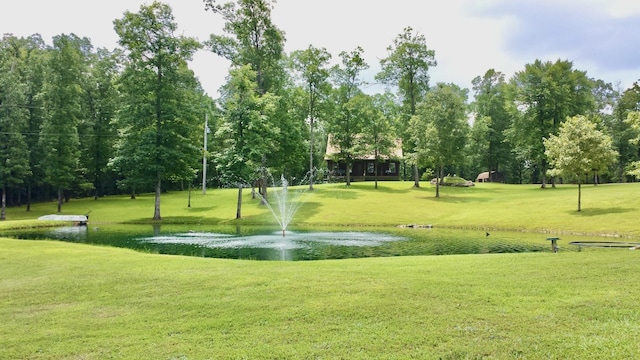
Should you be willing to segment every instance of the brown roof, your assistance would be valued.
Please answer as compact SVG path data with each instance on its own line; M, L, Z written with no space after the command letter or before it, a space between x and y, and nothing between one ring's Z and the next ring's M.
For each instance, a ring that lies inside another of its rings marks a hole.
M332 136L333 135L329 134L328 139L327 146L324 159L329 160L334 156L340 152L338 145L332 142ZM391 150L391 154L390 158L401 159L403 158L402 146L401 139L396 139L394 148ZM374 153L358 156L358 159L363 160L375 160ZM381 156L381 158L387 158L387 156Z

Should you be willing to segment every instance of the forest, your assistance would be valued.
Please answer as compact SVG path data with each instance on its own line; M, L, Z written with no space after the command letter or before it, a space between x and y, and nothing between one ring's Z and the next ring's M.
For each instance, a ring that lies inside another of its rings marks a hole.
M396 142L402 143L401 176L418 188L422 182L451 173L473 181L479 172L494 171L501 173L507 183L539 183L542 187L559 182L595 183L635 181L640 175L640 86L637 81L627 90L591 77L568 60L545 61L535 58L510 77L493 68L474 78L470 90L451 83L430 83L429 70L437 65L437 49L431 49L423 36L407 26L388 47L375 80L386 87L385 93L367 94L361 74L371 66L364 61L362 48L346 49L335 60L325 49L312 46L286 53L284 33L270 20L274 2L267 0L241 0L224 3L205 0L205 9L224 19L224 30L202 42L181 35L169 6L157 1L112 21L120 43L116 49L94 48L90 39L73 34L59 34L48 44L38 33L24 38L5 33L0 42L0 180L3 220L7 206L25 206L27 211L33 202L57 200L59 213L65 201L75 197L102 197L108 195L156 192L155 219L160 219L160 193L196 187L246 187L258 180L266 188L268 174L282 174L289 179L308 178L311 184L332 180L324 159L329 134L339 149L334 160L349 164L363 154L373 154L377 163L389 157ZM198 49L206 49L230 61L227 79L216 99L206 95L188 63ZM589 162L573 165L561 162L575 143L583 141L597 151L574 154L577 160L589 153ZM582 139L580 133L587 130L599 136ZM578 138L569 136L570 128L575 129ZM349 170L341 180L350 183Z

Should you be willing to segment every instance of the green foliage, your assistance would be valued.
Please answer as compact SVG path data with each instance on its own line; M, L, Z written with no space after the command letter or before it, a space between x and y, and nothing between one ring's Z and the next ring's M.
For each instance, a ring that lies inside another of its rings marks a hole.
M472 82L475 98L472 108L475 112L476 122L480 121L479 128L474 129L475 134L473 140L475 146L470 147L471 162L475 172L488 171L504 171L513 160L510 145L505 139L505 132L511 125L512 119L508 111L508 95L509 85L505 82L503 73L490 69L483 76L474 78Z
M581 211L581 193L580 185L589 172L603 171L614 162L618 154L613 148L611 138L607 135L596 129L595 125L584 116L575 116L567 119L560 127L558 135L551 135L548 139L544 139L545 153L551 167L548 171L550 176L560 176L568 180L576 180L579 186L578 211Z
M89 40L85 38L82 39L73 34L56 36L53 42L54 46L48 64L49 70L44 87L44 94L46 101L47 115L43 122L40 134L40 139L45 155L43 163L47 182L58 190L58 212L61 212L62 200L62 191L70 188L76 177L76 172L79 166L79 147L78 124L82 117L82 100L83 92L80 85L87 71L86 59L83 50L90 46Z
M611 137L596 129L595 125L584 116L575 116L567 119L560 127L558 135L551 135L548 139L544 139L545 153L551 166L548 172L551 176L560 176L568 180L574 180L580 183L584 181L586 175L591 172L604 170L616 160L617 152L612 148Z
M126 12L123 18L114 21L120 44L126 48L128 61L120 80L120 87L123 97L118 119L121 130L117 155L113 162L115 167L121 170L122 174L129 177L128 185L155 182L156 200L153 219L160 219L160 197L162 181L172 179L193 179L193 168L198 164L199 148L195 145L199 135L198 126L202 101L202 91L192 71L188 69L187 62L201 45L194 39L173 35L177 28L170 7L155 1L151 6L141 6L138 13Z
M440 83L428 93L426 97L417 110L416 114L411 120L412 139L416 145L417 158L418 164L425 166L434 166L437 171L437 177L441 177L444 166L450 164L456 164L462 161L469 127L467 122L465 101L467 96L461 89L454 85ZM435 192L437 198L440 192Z
M277 93L284 81L284 72L281 62L285 40L284 33L271 22L271 11L275 1L265 0L242 0L220 4L216 4L216 0L204 0L206 9L221 15L225 21L224 30L228 35L220 35L212 34L206 45L215 53L231 61L233 67L240 67L248 64L256 74L256 81L259 93L263 94L267 92Z
M332 101L335 108L333 115L329 120L327 124L327 130L331 137L331 142L337 147L339 152L336 155L336 161L343 161L347 163L346 182L350 186L350 172L352 161L359 151L359 147L357 139L360 135L363 125L364 119L355 113L359 108L358 94L363 94L359 87L362 83L360 77L362 72L369 67L362 56L363 52L362 48L358 47L350 52L344 51L340 53L341 65L334 66L332 76L337 87L332 94Z
M539 168L541 173L542 187L546 185L547 160L544 153L543 139L551 135L557 134L560 124L568 117L592 112L595 108L595 101L592 91L593 84L586 76L585 72L573 69L572 62L559 60L555 62L537 60L533 63L525 65L525 69L515 74L511 81L511 85L513 90L511 110L514 122L508 132L508 140L514 147L520 160L529 161Z
M261 168L264 154L275 150L274 137L279 129L270 122L273 120L272 115L276 109L277 103L277 98L269 93L259 97L257 90L256 75L248 64L232 71L228 83L224 86L225 96L222 106L222 123L215 136L223 145L219 152L215 154L216 166L222 182L226 185L248 183Z

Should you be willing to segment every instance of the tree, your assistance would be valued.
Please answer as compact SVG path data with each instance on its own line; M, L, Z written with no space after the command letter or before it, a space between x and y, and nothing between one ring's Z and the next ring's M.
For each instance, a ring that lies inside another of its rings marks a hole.
M614 108L613 114L608 125L608 129L613 139L615 147L619 154L617 173L619 180L624 182L627 181L627 176L628 167L632 164L639 161L639 152L638 144L631 141L638 135L632 126L633 122L628 119L631 113L640 111L640 86L636 80L632 86L624 91L618 100Z
M422 100L429 89L429 81L430 77L428 73L429 68L437 65L435 58L435 51L428 49L424 35L414 33L412 27L406 27L403 32L396 37L393 45L386 48L389 54L386 58L380 60L381 72L376 75L376 80L389 85L395 86L404 108L404 115L400 124L400 132L403 144L403 152L407 153L415 151L410 135L409 120L416 112L417 103ZM417 166L412 164L415 187L419 187L419 176Z
M63 200L63 191L68 189L75 180L79 162L79 140L77 127L81 117L81 103L82 93L81 82L86 73L86 67L85 58L82 52L82 45L87 43L88 39L82 39L73 34L69 35L63 35L54 36L52 53L48 63L49 70L44 90L45 94L47 115L43 123L40 138L45 150L44 165L46 181L56 189L58 202L57 211L61 212Z
M247 65L237 69L231 70L228 82L223 88L222 109L222 123L216 133L216 137L222 144L220 151L215 155L217 172L221 175L223 183L228 184L235 183L238 187L238 195L236 219L240 219L242 215L241 209L242 203L242 190L247 181L261 166L263 154L273 148L270 138L262 135L267 131L273 131L274 128L270 122L270 116L276 107L277 99L269 93L258 97L255 72Z
M318 49L310 45L306 50L301 50L295 51L291 54L292 68L297 72L301 82L302 82L307 95L306 118L309 122L310 133L309 148L309 189L313 191L314 171L314 167L313 163L314 153L315 128L314 126L315 120L318 116L318 102L322 100L326 95L330 86L327 81L330 74L328 66L331 56L325 48Z
M45 103L44 89L46 69L49 54L46 46L40 35L33 35L26 39L25 46L25 73L24 75L27 86L25 94L26 98L25 107L28 112L28 116L26 130L27 135L25 138L29 152L29 173L25 179L26 193L26 211L31 211L32 193L34 188L42 185L45 177L43 164L45 156L45 150L39 136L42 125L46 115L44 101Z
M284 33L274 25L271 19L271 13L275 0L241 0L219 4L214 0L204 0L206 9L222 16L225 21L224 30L228 35L220 35L212 34L206 44L213 52L230 61L233 69L248 65L255 72L256 91L261 97L269 92L277 96L281 91L286 78L282 59L285 39ZM266 201L267 183L267 167L271 164L280 162L276 155L282 153L281 148L269 153L263 153L260 170L263 196L262 202ZM293 126L288 120L287 112L282 103L272 115L279 119L283 120L283 125L274 121L273 125L277 127L283 126L283 131L292 130L286 128ZM275 134L281 131L276 130L262 134L265 138L271 133ZM272 143L277 144L280 139L272 138Z
M397 144L393 124L394 119L390 117L388 109L394 105L392 95L388 93L369 96L362 94L353 100L358 100L356 116L361 117L363 122L362 134L360 139L363 149L362 154L372 154L374 161L374 169L375 189L378 189L378 169L381 158L391 158L393 150Z
M543 139L551 135L556 134L561 123L568 117L592 112L596 106L592 90L592 82L586 76L585 72L573 69L573 64L569 61L543 62L537 59L534 63L526 65L523 71L517 72L511 80L513 88L512 111L513 122L507 133L507 138L514 148L521 160L533 163L539 170L542 188L546 188L547 178L547 159L544 152Z
M120 149L130 150L134 153L118 153L118 157L133 157L133 162L125 161L120 163L140 167L127 174L141 177L135 182L140 182L153 179L155 189L154 220L161 220L160 201L163 181L191 177L200 152L196 139L199 135L200 112L202 91L192 71L188 69L187 63L200 45L195 39L174 35L177 28L171 9L168 5L155 2L148 6L142 5L138 13L125 12L124 17L114 21L115 29L120 38L119 43L127 51L127 62L120 80L124 103L120 111L118 120L122 128Z
M510 144L505 141L505 131L511 124L511 117L507 110L507 97L508 85L505 81L504 74L493 69L489 69L482 77L478 76L472 80L475 101L473 102L472 107L475 114L476 122L482 122L482 126L486 126L485 140L476 137L475 141L486 141L486 148L482 153L477 149L475 155L485 154L477 165L481 171L504 171L504 169L511 160L511 151ZM478 135L478 131L474 132Z
M626 118L624 122L629 129L629 133L632 134L628 140L629 144L633 146L637 150L640 143L640 111L633 111L628 113L627 120ZM626 172L627 174L632 176L637 179L640 178L640 161L633 161L628 164Z
M87 181L93 190L94 200L105 194L108 180L116 181L109 174L108 162L114 155L113 149L117 133L117 129L112 124L115 118L117 108L118 94L115 82L119 72L119 52L113 52L101 48L90 54L90 69L84 87L85 100L83 104L85 115L79 126L81 152L85 155L80 160Z
M416 115L411 118L410 124L412 139L416 145L417 157L418 164L425 165L433 165L436 170L436 197L440 196L439 187L443 174L444 166L455 164L461 161L464 155L464 147L467 139L468 127L466 112L466 93L456 85L450 84L438 83L436 87L429 92L417 109Z
M560 125L558 135L551 135L544 140L545 154L549 160L551 167L548 171L551 176L561 176L566 179L576 181L578 185L578 211L581 211L581 184L591 171L604 169L615 161L618 153L613 149L611 137L596 129L596 125L583 116L579 115L569 118Z
M14 189L23 183L26 177L30 173L29 164L29 152L24 133L27 125L28 111L26 107L27 84L24 76L25 66L25 50L24 41L13 36L5 35L0 42L0 177L1 199L0 220L6 220L6 201L8 189Z
M256 74L257 92L263 94L269 91L273 92L280 87L284 78L283 68L281 63L285 39L284 33L271 22L271 11L275 1L265 0L241 0L219 4L214 0L204 0L206 9L222 16L225 21L224 30L229 36L212 34L206 44L214 53L230 61L233 67L239 67L248 64Z
M358 47L351 52L344 51L340 53L341 61L341 66L335 66L333 69L334 80L337 86L333 94L333 103L335 107L333 115L328 124L328 131L331 135L332 142L340 149L336 160L342 160L346 162L346 185L350 187L350 173L353 160L358 151L357 138L362 130L362 118L356 116L352 111L356 108L355 104L350 104L357 95L362 93L359 87L362 83L360 79L360 73L369 67L362 56L363 51L361 47Z

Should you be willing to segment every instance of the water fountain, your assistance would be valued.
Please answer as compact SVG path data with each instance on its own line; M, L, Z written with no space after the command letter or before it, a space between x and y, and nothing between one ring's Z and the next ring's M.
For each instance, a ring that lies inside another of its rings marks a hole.
M268 199L263 198L261 194L256 194L268 208L279 225L282 232L282 237L286 237L286 231L287 227L290 223L301 204L300 197L306 192L306 187L302 187L294 192L292 197L289 196L289 183L282 174L281 177L281 185L280 189L274 189L271 193L275 199L274 205Z

